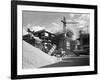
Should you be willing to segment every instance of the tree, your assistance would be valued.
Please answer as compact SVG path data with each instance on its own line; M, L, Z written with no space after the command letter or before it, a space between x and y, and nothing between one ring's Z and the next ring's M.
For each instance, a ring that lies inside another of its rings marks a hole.
M71 30L67 30L66 36L70 38L72 38L73 34L74 34Z

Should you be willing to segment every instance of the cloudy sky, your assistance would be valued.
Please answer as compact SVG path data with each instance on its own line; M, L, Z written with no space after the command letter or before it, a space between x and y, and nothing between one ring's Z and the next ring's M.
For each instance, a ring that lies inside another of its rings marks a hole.
M66 27L66 32L68 29L71 30L74 34L73 39L76 39L78 36L79 35L78 32L80 29L84 30L85 32L89 32L89 20L90 22L89 14L75 13L59 13L55 12L57 13L53 12L44 12L28 11L23 11L22 14L22 21L23 29L26 30L28 29L26 28L30 28L32 30L37 31L43 29L47 30L48 31L53 33L62 32L63 28L63 25L61 21L65 15L66 19L66 21L69 22L77 22L77 24L67 24Z

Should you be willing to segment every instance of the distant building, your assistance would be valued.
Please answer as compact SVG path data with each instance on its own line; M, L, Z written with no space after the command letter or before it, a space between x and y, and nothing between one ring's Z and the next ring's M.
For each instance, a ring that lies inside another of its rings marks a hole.
M89 44L91 44L89 42L90 38L89 40L90 36L89 33L82 33L82 31L80 31L80 35L78 39L76 39L80 41L80 49L89 48Z
M78 40L80 44L78 46L78 51L79 53L89 55L89 50L90 52L89 48L90 50L90 37L89 33L81 33L80 31L80 35L78 39L76 40Z

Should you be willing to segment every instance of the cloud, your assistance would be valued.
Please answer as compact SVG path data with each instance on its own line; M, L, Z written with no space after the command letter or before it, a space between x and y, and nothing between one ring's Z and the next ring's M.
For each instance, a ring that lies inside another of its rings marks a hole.
M63 28L63 26L61 26L58 24L54 22L52 24L51 22L51 27L47 28L47 32L48 31L52 33L54 33L61 32Z
M68 14L65 16L67 21L70 22L78 22L78 24L67 24L66 29L67 32L67 29L70 29L74 34L73 38L75 39L79 37L78 35L79 35L78 31L79 33L79 30L89 31L89 28L90 24L89 26L90 22L89 24L90 18L89 14L76 14L72 13L74 14ZM51 20L52 19L48 19L51 21L46 20L48 21L41 20L44 22L42 22L38 20L37 23L34 19L35 22L30 23L28 24L24 27L27 32L27 28L30 28L30 30L35 31L37 31L45 29L45 30L55 34L56 33L62 33L63 31L63 24L60 22L61 20L60 16L59 18L56 18L55 20L55 18Z
M52 24L55 26L60 26L58 24L53 22Z
M21 35L27 35L28 33L23 27L23 34Z
M45 27L37 25L32 24L29 24L25 27L24 27L27 31L28 27L31 31L36 31L34 32L45 29Z
M37 26L33 26L31 29L31 30L36 32L37 31L46 29L44 28L46 27Z

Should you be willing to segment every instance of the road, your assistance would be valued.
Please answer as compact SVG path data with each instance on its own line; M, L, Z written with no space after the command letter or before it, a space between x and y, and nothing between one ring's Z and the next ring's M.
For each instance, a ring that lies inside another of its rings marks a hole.
M89 55L83 55L81 56L82 55L75 57L65 57L62 59L63 60L57 63L45 66L41 67L43 68L47 68L48 66L48 68L53 67L61 67L74 66L85 66L89 65Z

